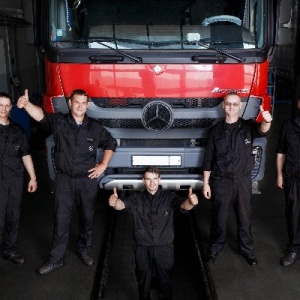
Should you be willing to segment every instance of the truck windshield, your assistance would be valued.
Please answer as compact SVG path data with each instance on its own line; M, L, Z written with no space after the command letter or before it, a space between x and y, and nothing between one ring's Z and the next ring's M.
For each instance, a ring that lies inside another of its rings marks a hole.
M105 49L107 45L115 49L138 50L189 50L213 48L226 49L252 49L264 47L265 23L265 0L244 0L240 1L232 0L195 0L191 1L185 0L50 0L49 29L49 41L53 47L70 48L92 48Z

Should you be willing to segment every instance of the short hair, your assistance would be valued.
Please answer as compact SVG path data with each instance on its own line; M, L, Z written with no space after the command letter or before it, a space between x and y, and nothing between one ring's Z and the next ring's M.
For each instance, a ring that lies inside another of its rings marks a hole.
M237 92L232 91L230 92L229 92L225 95L223 100L225 101L225 99L229 96L239 96L237 97L241 98Z
M160 172L158 168L154 166L148 166L143 172L143 178L145 178L145 174L148 172L150 173L157 174L160 179Z
M85 96L88 97L88 95L86 91L82 89L77 89L73 90L69 98L71 101L75 95Z
M12 99L9 94L8 94L5 92L0 92L0 98L5 98L9 99L11 104L12 104Z

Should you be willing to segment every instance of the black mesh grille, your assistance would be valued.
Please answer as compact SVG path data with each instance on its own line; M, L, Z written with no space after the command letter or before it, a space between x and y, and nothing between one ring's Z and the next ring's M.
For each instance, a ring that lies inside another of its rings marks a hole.
M143 123L142 123L141 119L99 119L99 120L103 126L110 128L129 128L140 129L144 129ZM211 126L215 120L213 119L175 119L171 127L171 128L175 129L176 128L205 128Z
M207 144L207 138L201 138L194 140L194 144L192 145L190 139L136 139L135 140L134 135L132 139L121 139L120 144L120 146L126 148L130 147L135 148L145 148L143 147L152 148L163 148L167 147L170 148L191 147L191 146L198 147L205 147Z
M152 101L164 101L170 105L174 108L210 108L218 106L222 102L223 98L91 98L91 101L97 106L103 108L123 108L130 107L135 108L144 107L148 103Z
M215 120L216 119L175 119L172 127L177 128L203 128L211 126Z
M102 126L104 126L110 128L131 128L138 129L142 128L144 129L141 119L97 119L101 122Z
M149 148L158 147L158 148L165 147L189 147L190 145L190 140L188 139L138 139L122 139L120 145L122 147L145 147Z

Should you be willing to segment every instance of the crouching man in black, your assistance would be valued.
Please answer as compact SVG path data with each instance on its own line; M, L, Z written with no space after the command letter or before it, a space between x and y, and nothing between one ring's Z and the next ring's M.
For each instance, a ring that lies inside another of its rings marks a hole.
M116 189L114 189L114 193L110 196L109 203L115 210L121 210L125 209L133 214L134 224L134 237L136 244L135 255L136 267L136 271L139 293L139 299L150 299L150 290L151 280L154 268L158 277L159 287L158 286L159 299L169 300L172 299L172 275L174 264L174 247L173 243L174 237L174 231L173 214L176 209L188 211L198 204L198 199L196 195L192 193L192 188L189 189L189 194L187 199L181 198L171 191L159 190L160 176L159 170L155 167L147 167L143 175L143 180L146 190L133 193L133 195L122 200L118 198Z

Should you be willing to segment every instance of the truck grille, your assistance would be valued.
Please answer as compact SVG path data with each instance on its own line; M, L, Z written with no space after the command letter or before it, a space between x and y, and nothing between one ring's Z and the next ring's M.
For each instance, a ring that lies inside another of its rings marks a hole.
M121 139L120 147L142 147L151 148L156 147L160 148L171 147L189 147L190 145L190 139L172 139L168 140L164 139Z
M173 108L210 108L218 106L222 102L223 98L89 98L96 106L103 108L124 108L128 107L135 108L142 108L150 102L155 101L163 101L169 104Z
M98 119L101 123L104 126L110 128L125 128L144 129L144 126L141 119ZM211 126L215 120L213 119L175 119L171 127L169 128L205 128Z

